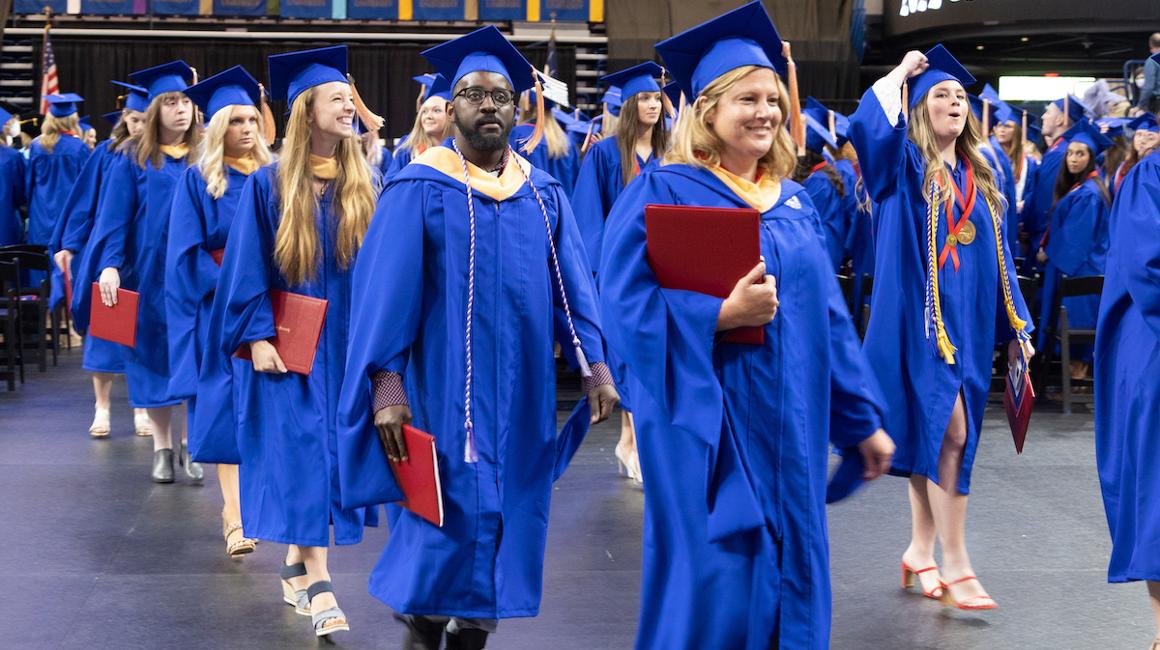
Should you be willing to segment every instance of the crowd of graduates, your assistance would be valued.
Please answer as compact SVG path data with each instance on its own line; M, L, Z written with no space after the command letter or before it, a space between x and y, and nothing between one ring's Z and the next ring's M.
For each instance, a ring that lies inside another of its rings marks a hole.
M622 410L616 456L626 474L645 489L644 557L637 648L828 648L830 585L825 505L884 473L907 477L912 540L901 554L902 586L962 610L995 609L967 553L965 527L970 480L996 355L1014 364L1050 347L1064 277L1105 276L1104 294L1063 299L1071 326L1096 329L1096 345L1074 349L1069 374L1095 382L1097 461L1113 543L1109 581L1147 581L1160 622L1160 477L1155 427L1160 421L1160 162L1158 117L1099 114L1070 94L1048 104L1041 116L1003 101L989 84L972 96L975 79L943 46L911 53L867 91L852 116L792 95L794 67L764 7L754 1L657 44L659 58L606 76L601 115L590 118L549 101L531 64L492 26L427 49L413 128L388 150L379 143L384 121L359 99L342 45L270 56L265 87L239 65L201 80L180 60L131 73L109 139L93 146L75 94L51 96L38 139L0 149L0 245L44 244L54 259L53 300L63 300L70 281L72 319L83 334L95 309L117 305L123 288L140 294L134 348L86 335L83 366L94 375L93 439L109 437L112 377L125 374L138 435L153 437L153 482L203 481L203 463L217 463L226 553L241 558L263 541L287 544L281 595L322 637L351 628L332 591L326 549L361 542L365 526L389 525L390 539L371 575L370 589L406 628L408 648L483 648L501 619L538 614L552 488L591 426ZM645 207L658 204L758 210L761 257L725 298L663 287L648 265ZM434 434L446 516L440 528L404 509L390 463L407 461L406 424ZM326 317L310 373L289 372L275 345L277 291L325 299ZM583 396L561 431L556 419L556 355L581 372ZM764 328L761 345L725 343L720 334L739 327ZM284 134L275 134L269 101L288 108ZM1040 277L1038 296L1022 295L1019 276ZM843 459L832 483L827 476L832 453ZM11 137L21 118L0 115Z

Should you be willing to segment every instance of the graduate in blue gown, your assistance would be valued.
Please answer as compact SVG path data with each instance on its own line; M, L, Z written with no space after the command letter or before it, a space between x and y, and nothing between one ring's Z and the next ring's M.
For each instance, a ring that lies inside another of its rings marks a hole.
M1129 122L1126 126L1131 133L1130 147L1127 158L1121 163L1112 175L1108 183L1108 189L1113 199L1132 168L1149 153L1160 145L1160 121L1155 114L1146 113Z
M994 134L994 129L1002 120L1001 113L1009 109L1005 102L1000 101L997 92L987 83L979 96L969 95L972 111L979 122L984 140L980 147L980 151L992 167L1004 199L1004 206L1002 227L1008 241L1017 241L1018 231L1018 211L1014 172L1012 162Z
M966 90L975 80L940 44L926 53L908 52L901 64L866 91L850 125L851 139L859 154L864 181L875 205L874 223L876 247L875 288L864 348L887 397L887 429L898 446L891 471L908 477L912 512L911 543L902 556L904 584L911 584L916 574L923 594L962 609L991 609L997 606L974 576L964 538L968 491L989 388L996 342L1002 342L1009 361L1031 356L1029 315L1018 287L1016 273L1002 227L1003 199L997 179L979 150L983 143L979 125L969 109ZM942 546L942 564L935 565L934 551L936 535ZM909 83L909 106L902 106L902 84Z
M482 648L501 618L536 616L540 607L544 556L553 481L562 474L590 425L606 418L617 401L603 357L591 272L561 183L521 158L509 145L516 96L532 84L532 67L495 27L486 27L422 53L452 84L454 137L414 159L385 189L356 266L348 367L342 391L339 448L343 502L350 507L400 500L387 460L409 457L399 427L407 422L435 437L445 517L441 528L396 505L390 505L391 536L370 578L370 593L390 606L408 629L407 647L438 648L445 634L448 648ZM586 393L562 432L557 435L554 343L557 339L585 377Z
M24 233L20 209L25 204L25 161L20 152L4 144L0 132L0 246L23 243ZM19 121L19 117L0 108L0 121L6 133L10 122Z
M1054 203L1054 185L1064 161L1067 146L1074 129L1086 118L1084 105L1074 96L1069 95L1047 105L1042 117L1041 133L1048 140L1048 149L1043 154L1039 165L1033 175L1030 191L1024 191L1024 207L1020 215L1020 223L1031 244L1031 250L1026 259L1024 272L1030 275L1036 269L1042 267L1036 262L1034 254L1047 227L1050 211Z
M1024 210L1025 198L1034 193L1034 180L1039 162L1026 153L1027 140L1031 137L1031 116L1025 111L1009 105L1003 105L995 113L996 124L992 141L995 148L1003 151L1011 166L1011 176L1014 189L1013 204L1015 211L1013 220L1008 210L1006 237L1012 253L1020 258L1024 253L1020 238L1021 216ZM1027 123L1027 132L1023 129Z
M28 218L27 243L48 245L52 240L52 234L61 215L64 202L90 153L89 149L79 137L78 104L83 100L80 96L71 93L60 95L50 95L47 99L51 108L41 125L41 135L32 141L29 147L26 176L26 195L28 199Z
M830 592L825 495L830 443L868 461L868 479L888 468L892 444L881 428L881 404L821 238L819 218L804 188L789 179L797 159L783 120L790 107L788 92L774 70L786 70L779 37L762 5L755 1L656 45L689 100L665 163L627 186L609 217L604 242L605 265L599 276L601 311L615 368L632 395L645 488L643 563L637 648L822 649L829 648ZM757 209L761 214L760 241L764 262L753 268L726 299L660 287L647 262L644 211L647 203ZM715 332L738 326L765 326L761 346L715 342Z
M445 140L451 132L452 125L447 112L448 104L451 100L450 86L445 78L438 74L417 76L413 78L424 86L424 98L419 107L412 130L399 144L395 149L383 177L384 184L390 180L414 158L426 151L430 147L437 146Z
M1110 196L1096 166L1096 157L1113 144L1092 125L1084 120L1067 145L1064 164L1054 184L1055 204L1049 216L1049 224L1037 254L1037 262L1045 265L1043 286L1040 296L1040 310L1036 343L1038 348L1044 349L1056 328L1060 305L1057 296L1062 276L1074 277L1103 275L1108 245ZM1066 308L1070 328L1093 329L1096 325L1100 295L1065 298L1061 304ZM1092 354L1089 346L1073 346L1070 372L1075 379L1084 379Z
M546 172L561 183L570 198L581 166L579 147L575 146L566 133L565 128L554 115L557 111L549 100L545 100L546 115L539 144L530 151L525 150L525 146L533 136L537 126L534 121L535 113L532 109L535 105L534 92L529 92L522 97L532 97L527 105L527 111L522 114L529 119L513 127L510 138L512 146L527 160L534 166Z
M173 397L186 400L188 422L195 422L197 398L210 390L210 383L200 383L202 359L210 347L209 324L221 260L239 200L248 177L272 160L263 135L265 126L261 110L261 86L240 66L234 66L187 89L185 94L196 103L207 120L204 144L197 162L185 170L177 186L170 215L165 281L170 368L170 391ZM223 498L223 532L229 557L240 557L253 551L257 541L243 536L240 510L238 468L236 464L218 463L217 472ZM196 428L190 427L190 453L197 457L201 443ZM232 400L231 393L208 399L210 404Z
M1107 578L1112 583L1146 580L1157 629L1156 642L1160 642L1160 510L1155 506L1160 499L1160 436L1155 435L1160 425L1160 299L1160 239L1155 234L1160 231L1160 157L1152 150L1144 155L1127 176L1115 198L1110 218L1111 232L1104 286L1096 331L1095 366L1095 428L1097 465L1112 545Z
M97 145L83 167L66 200L50 248L55 251L54 260L59 274L68 268L74 281L83 265L80 255L89 240L108 165L119 148L131 137L139 135L144 127L144 112L148 107L148 92L143 88L131 86L125 97L125 108L112 114L115 120L111 137ZM110 432L110 399L114 374L124 374L123 354L120 345L88 335L84 338L82 368L92 373L95 401L93 422L88 431L93 438L106 438ZM143 436L150 435L149 420L146 411L137 408L134 417L134 427L137 434ZM73 286L73 294L88 291L88 287ZM87 314L81 319L87 323Z
M198 406L194 425L200 445L198 459L217 462L239 462L242 523L246 537L290 544L282 572L284 600L300 614L310 615L314 634L320 637L350 629L347 617L336 603L327 567L328 545L361 542L364 526L378 522L375 513L361 508L343 508L336 443L338 398L345 366L351 308L351 269L374 210L378 189L353 127L357 96L347 79L347 47L342 45L270 56L269 62L270 96L291 106L279 161L252 174L243 188L228 236L213 303L206 352L199 370ZM288 371L272 342L277 332L271 297L275 290L327 300L325 319L309 375ZM359 119L375 128L379 119L358 102ZM252 361L242 361L231 356L240 347L248 347Z
M194 74L191 68L179 60L130 74L131 80L148 91L150 101L142 134L126 142L110 159L104 175L91 235L76 269L73 315L80 329L87 329L90 291L80 289L99 281L101 301L108 306L116 304L118 287L139 293L135 348L121 347L132 406L147 409L153 436L154 457L151 477L156 483L173 483L175 458L192 482L201 482L205 470L190 460L185 441L185 419L179 409L175 420L173 407L182 402L171 394L164 278L170 208L178 180L195 154L202 133L191 101L183 93ZM175 456L173 429L179 433L180 452Z
M809 195L819 218L824 236L822 242L830 258L832 271L838 272L844 261L846 244L855 214L851 209L852 205L843 177L825 156L827 146L836 147L836 137L810 113L802 112L806 126L806 154L800 166L803 186Z

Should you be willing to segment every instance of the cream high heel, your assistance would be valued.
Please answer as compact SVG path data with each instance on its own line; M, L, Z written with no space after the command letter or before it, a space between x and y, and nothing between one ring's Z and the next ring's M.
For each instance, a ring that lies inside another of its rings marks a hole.
M618 444L615 449L614 453L618 461L618 467L620 475L630 478L636 486L643 485L643 477L641 472L638 453L635 449L631 450Z
M95 408L94 418L89 430L91 438L105 438L109 436L110 430L110 409Z
M135 434L140 437L148 437L152 436L152 425L147 413L136 413L134 417Z

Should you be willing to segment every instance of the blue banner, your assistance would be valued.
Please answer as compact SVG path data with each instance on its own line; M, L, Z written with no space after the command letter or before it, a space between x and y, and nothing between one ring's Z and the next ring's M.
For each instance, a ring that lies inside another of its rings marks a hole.
M67 0L15 0L13 7L14 13L21 14L40 14L46 6L50 8L54 14L63 14L67 12Z
M328 19L332 17L333 10L331 0L281 0L281 16L285 17L302 18L319 18Z
M133 0L82 0L81 5L81 13L87 15L130 15L134 13L134 4Z
M465 20L465 9L464 0L413 0L413 20Z
M347 15L348 19L367 20L398 20L398 0L347 0Z
M526 0L479 0L479 19L483 21L526 20L527 16Z
M213 15L218 16L265 16L267 13L267 4L266 0L214 0L213 5Z
M151 0L150 7L151 13L157 15L199 15L199 0Z
M589 0L542 0L541 13L541 22L548 22L553 18L559 21L570 21L587 22L589 18Z

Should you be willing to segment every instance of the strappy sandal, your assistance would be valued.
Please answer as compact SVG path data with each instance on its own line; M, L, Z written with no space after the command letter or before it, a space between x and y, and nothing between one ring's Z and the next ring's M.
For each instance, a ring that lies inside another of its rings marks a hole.
M941 600L943 595L943 587L941 578L935 586L928 591L922 588L921 574L939 570L936 564L922 569L914 569L903 561L902 566L902 576L901 585L903 590L908 590L914 587L917 583L922 596L935 600Z
M94 419L90 427L89 431L91 438L105 438L109 436L110 430L110 413L109 409L95 408Z
M948 583L941 583L943 590L941 601L944 606L966 611L980 611L998 609L997 603L987 593L970 597L960 601L955 598L951 592L950 587L970 581L977 581L977 576L969 575Z
M242 532L242 524L240 520L232 523L227 523L223 518L223 537L226 543L226 551L228 556L235 558L251 553L255 550L257 544L257 540L246 538L243 533L239 538L231 543L230 538L235 532Z
M319 612L311 612L312 622L315 631L316 637L323 637L339 631L349 631L350 628L344 613L339 607L335 606ZM328 592L333 593L331 582L323 580L310 585L307 591L307 596L310 602L319 594Z
M311 615L309 598L307 590L295 590L290 583L290 579L307 575L305 564L301 562L293 565L283 564L280 573L284 602L288 605L294 607L297 614L307 616Z

